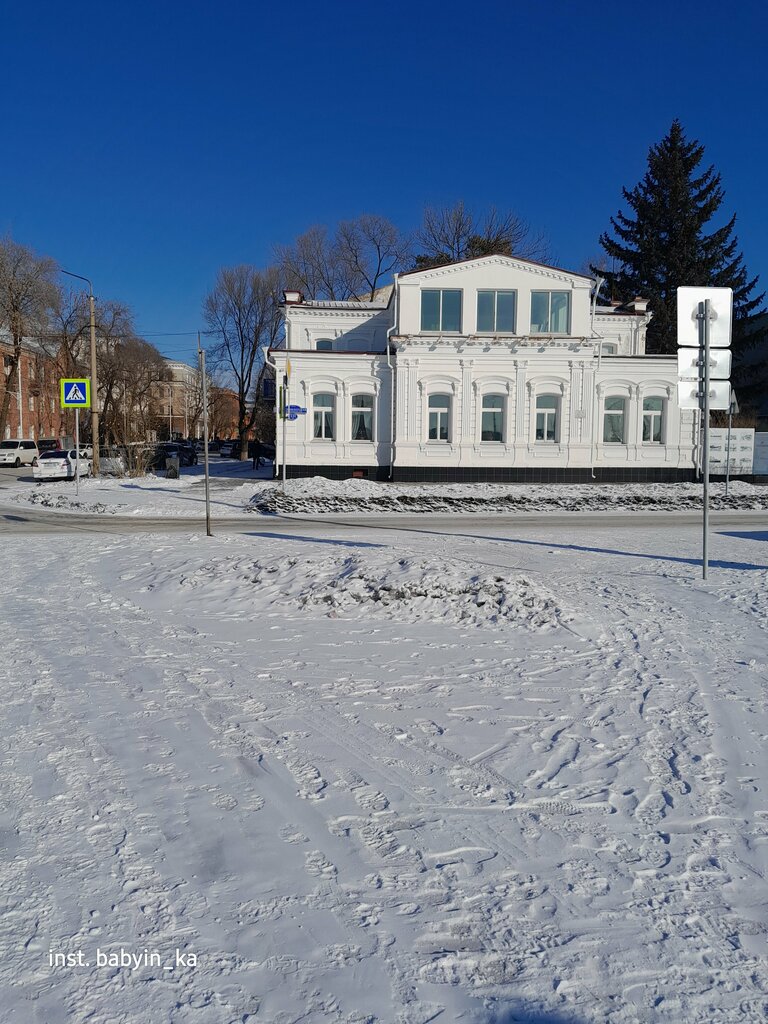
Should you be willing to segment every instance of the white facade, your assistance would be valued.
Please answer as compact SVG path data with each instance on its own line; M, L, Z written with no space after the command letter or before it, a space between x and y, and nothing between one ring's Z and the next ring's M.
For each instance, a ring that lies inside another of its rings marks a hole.
M287 425L287 467L292 476L319 473L342 477L357 471L378 478L468 480L592 479L673 479L694 473L695 415L678 409L676 398L677 365L673 357L645 356L645 334L650 315L641 299L628 308L592 307L590 278L515 258L494 256L398 276L387 302L286 302L286 349L272 352L281 378L290 359L289 402L308 410ZM282 429L278 430L278 461L282 463Z

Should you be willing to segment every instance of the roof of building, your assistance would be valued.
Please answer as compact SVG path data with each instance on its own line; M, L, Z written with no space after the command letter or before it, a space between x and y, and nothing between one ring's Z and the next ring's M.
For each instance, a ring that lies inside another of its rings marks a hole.
M468 258L445 264L439 264L435 266L402 272L397 276L402 277L460 265L492 259L505 259L517 263L521 263L556 271L586 280L594 280L591 276L574 271L514 255L510 256L503 253L495 253L477 257Z

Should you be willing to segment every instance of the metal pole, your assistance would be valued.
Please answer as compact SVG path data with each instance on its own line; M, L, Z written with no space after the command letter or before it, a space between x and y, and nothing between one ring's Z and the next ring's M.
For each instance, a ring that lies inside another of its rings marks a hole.
M204 446L204 468L206 511L206 536L211 537L210 503L209 482L208 413L207 386L205 359L205 353L201 345L199 331L198 334L198 349L202 379L203 426Z
M75 408L75 439L76 461L76 471L75 475L76 489L76 496L79 496L79 449L80 445L79 428L79 408Z
M92 470L94 476L98 476L100 471L99 462L99 424L98 401L97 363L96 350L95 309L95 301L91 287L89 298L90 312L90 353L91 375L91 410L92 432Z
M287 420L289 397L289 379L287 374L283 375L283 415L282 438L282 489L285 494L286 487L286 473L287 451L286 447L287 431Z
M94 476L99 476L99 418L97 402L98 392L95 317L95 302L92 284L89 278L62 269L61 273L71 276L88 283L89 287L90 350L91 388L91 415L92 429L93 471Z
M733 406L733 393L731 389L730 395L728 419L727 444L726 455L726 471L725 492L725 496L728 497L729 491L730 457L731 433L732 428Z
M710 327L710 299L699 303L699 325L700 351L703 356L703 427L704 433L702 451L703 513L702 578L706 580L708 573L708 531L709 509L709 394L710 382L709 349Z
M23 439L23 424L22 385L21 362L21 356L17 363L17 395L18 417L18 437Z

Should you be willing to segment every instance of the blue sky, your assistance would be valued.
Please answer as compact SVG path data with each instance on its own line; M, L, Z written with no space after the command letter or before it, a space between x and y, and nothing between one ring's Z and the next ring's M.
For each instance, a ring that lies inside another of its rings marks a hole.
M244 262L266 265L274 243L288 242L309 226L375 211L408 229L418 226L424 205L456 201L513 209L550 238L554 263L576 269L600 252L597 238L622 204L621 186L633 187L645 171L647 152L678 116L724 178L725 212L738 214L737 231L748 268L768 288L765 113L768 84L764 51L768 14L758 0L723 6L711 1L600 5L542 0L537 3L399 2L377 6L342 3L146 0L12 4L5 0L0 21L2 152L0 159L0 232L55 258L66 268L93 279L96 296L124 300L134 308L138 329L170 356L189 357L196 344L191 336L173 336L201 327L200 305L220 266Z

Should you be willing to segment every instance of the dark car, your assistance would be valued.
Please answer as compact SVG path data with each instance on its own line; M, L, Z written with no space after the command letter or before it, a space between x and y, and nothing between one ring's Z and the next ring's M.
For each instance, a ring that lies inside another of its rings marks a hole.
M197 464L197 453L189 446L174 442L163 442L156 446L149 460L147 468L163 470L166 468L166 459L171 458L178 458L181 466L189 466Z

